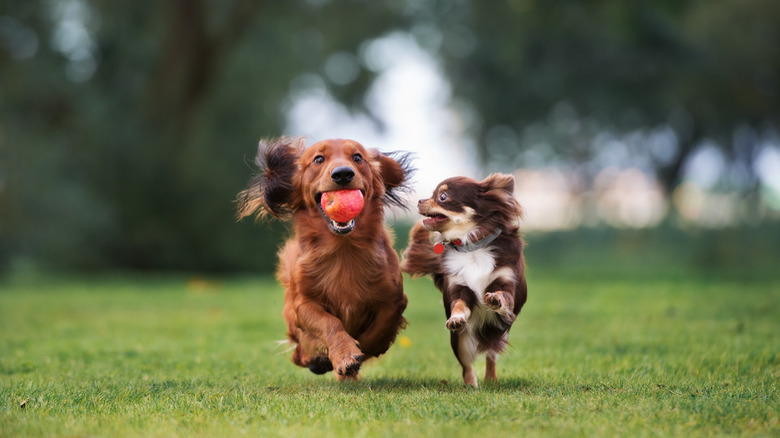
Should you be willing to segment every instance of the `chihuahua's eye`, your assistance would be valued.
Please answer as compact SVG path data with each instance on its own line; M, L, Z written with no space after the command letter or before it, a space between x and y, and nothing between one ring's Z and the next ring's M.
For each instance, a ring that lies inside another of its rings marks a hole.
M360 163L363 161L363 158L361 154L357 153L352 156L354 162L359 164Z
M318 155L314 158L313 162L317 164L321 164L324 162L324 158L322 155Z
M448 197L448 196L446 192L441 192L439 196L439 200L443 202L447 201Z

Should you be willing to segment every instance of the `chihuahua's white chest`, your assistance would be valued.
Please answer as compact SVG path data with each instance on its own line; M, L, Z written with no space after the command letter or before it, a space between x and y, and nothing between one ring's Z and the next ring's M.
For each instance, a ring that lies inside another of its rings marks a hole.
M496 266L494 256L489 248L482 248L477 250L469 252L459 252L450 250L445 253L444 264L445 268L449 274L449 278L452 283L469 287L473 291L474 291L479 302L482 303L485 290L492 280L494 270Z

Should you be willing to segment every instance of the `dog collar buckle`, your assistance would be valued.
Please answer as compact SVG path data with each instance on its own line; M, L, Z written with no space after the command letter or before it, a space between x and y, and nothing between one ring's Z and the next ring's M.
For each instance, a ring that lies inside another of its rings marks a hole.
M434 243L433 250L435 254L441 254L444 252L445 248L445 242L441 241ZM459 239L455 239L449 243L458 247L463 246L463 242Z
M452 248L459 252L471 252L485 247L492 243L502 232L501 228L496 230L484 238L472 243L467 242L465 243L460 239L455 239L449 242L441 241L435 243L433 248L434 253L439 255L442 254L447 246Z

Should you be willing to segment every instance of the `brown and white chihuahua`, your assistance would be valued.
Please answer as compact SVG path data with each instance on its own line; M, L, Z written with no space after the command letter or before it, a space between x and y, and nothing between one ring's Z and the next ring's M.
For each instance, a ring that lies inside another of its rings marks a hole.
M527 299L527 288L524 272L523 241L519 234L518 226L523 211L514 196L514 179L511 175L494 174L481 181L460 177L447 179L438 185L431 198L420 200L418 204L419 211L425 218L415 224L410 233L410 245L405 251L401 269L413 276L431 275L436 286L442 293L447 318L446 327L451 333L451 347L462 368L464 383L478 388L477 378L472 365L478 353L486 353L485 381L496 381L496 358L506 347L508 332Z

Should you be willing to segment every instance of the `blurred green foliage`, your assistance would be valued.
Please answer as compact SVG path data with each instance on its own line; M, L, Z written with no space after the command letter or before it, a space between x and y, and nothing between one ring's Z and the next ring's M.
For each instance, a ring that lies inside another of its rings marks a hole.
M762 135L777 136L780 113L780 3L773 0L729 0L714 2L703 0L642 1L604 0L585 2L562 0L543 1L510 0L503 2L419 2L436 19L427 20L443 38L439 53L458 96L474 109L471 130L483 161L493 166L529 166L517 152L536 145L546 164L593 161L601 144L595 140L598 134L669 128L675 137L675 153L647 154L653 171L669 193L679 181L687 158L705 138L721 147L728 161L739 163L750 174ZM737 187L748 191L755 188L755 178L747 177L746 187ZM445 13L436 6L458 4ZM740 126L745 136L734 132ZM631 152L645 155L646 150Z
M327 56L336 51L354 51L365 37L380 35L397 24L380 3L349 2L348 7L333 5L314 6L302 1L281 2L145 1L125 3L56 1L7 1L0 11L4 26L0 61L0 266L16 263L72 268L196 269L200 270L271 269L284 227L278 224L235 223L233 199L251 177L257 142L262 137L280 135L284 121L282 106L292 79L302 72L320 70ZM355 82L339 89L339 98L353 101L371 79L365 69ZM23 32L39 46L33 57L19 52ZM82 77L84 57L99 63L91 77Z
M525 237L527 244L525 253L529 272L555 272L561 275L594 280L600 276L610 276L628 279L651 279L663 275L669 278L683 278L693 275L712 279L725 278L734 278L748 281L780 278L776 266L780 256L780 234L774 224L717 230L713 229L683 228L667 223L655 228L632 230L603 227L545 233L528 233Z
M700 138L730 135L738 125L777 127L780 102L778 95L780 2L769 0L627 2L616 0L590 2L513 0L497 2L449 1L362 2L355 0L232 1L190 0L107 2L84 0L5 0L0 9L0 268L28 265L86 269L271 270L285 227L280 224L235 223L233 199L250 178L257 140L283 132L292 81L304 73L322 74L333 53L352 54L358 61L358 74L347 82L324 81L329 93L355 111L371 111L363 98L377 73L360 60L360 44L398 30L411 33L440 63L453 86L455 99L476 114L468 125L487 164L491 153L516 154L523 143L490 142L491 129L500 125L519 132L524 125L543 119L563 101L582 117L608 129L627 130L667 123L675 130L680 145L673 158L654 163L669 189L677 182L681 165ZM570 136L553 145L559 157L583 161L590 151ZM751 160L756 142L732 151L731 160Z

